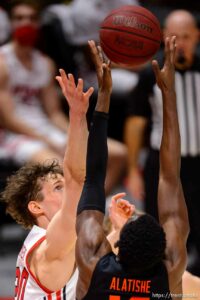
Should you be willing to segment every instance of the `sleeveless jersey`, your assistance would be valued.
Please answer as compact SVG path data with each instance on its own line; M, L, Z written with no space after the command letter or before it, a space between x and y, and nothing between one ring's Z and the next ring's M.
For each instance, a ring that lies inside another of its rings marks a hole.
M149 271L144 274L137 275L133 273L128 273L123 269L121 265L116 259L116 255L113 253L109 253L101 258L97 264L92 276L89 289L86 295L82 300L144 300L167 299L171 299L169 288L168 277L167 271L164 263L161 263Z
M16 267L15 295L15 300L74 300L75 298L76 282L77 284L78 273L77 268L70 279L66 285L60 290L56 292L51 291L44 287L39 281L32 273L29 266L28 261L28 257L31 252L45 239L46 231L38 226L34 226L30 232L25 240L21 250L18 256Z
M23 65L16 55L13 44L10 43L0 47L0 57L4 62L6 66L8 75L8 88L10 92L14 106L14 112L18 119L21 119L23 123L37 132L44 136L48 136L49 140L56 144L63 149L66 144L66 133L53 124L52 121L47 114L44 109L41 95L42 89L46 87L50 83L52 75L51 74L47 58L40 52L36 50L31 50L31 69L29 69ZM30 160L35 154L47 147L47 145L43 142L25 135L16 133L5 129L0 129L0 159L10 159L19 165Z
M8 85L12 94L15 107L15 111L17 116L22 118L23 122L27 123L34 128L38 129L42 126L44 126L47 119L47 116L43 110L42 104L40 98L40 93L42 88L46 87L49 83L51 79L50 71L47 60L40 52L36 50L32 50L31 56L32 56L31 60L32 68L30 69L26 68L21 62L16 55L14 49L13 45L14 44L10 43L0 47L0 55L3 59L7 67L8 75Z

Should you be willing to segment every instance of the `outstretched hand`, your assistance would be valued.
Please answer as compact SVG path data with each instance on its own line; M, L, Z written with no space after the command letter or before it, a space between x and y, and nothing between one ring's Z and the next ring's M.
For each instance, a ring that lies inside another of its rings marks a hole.
M175 55L176 47L176 38L177 37L173 36L171 37L167 37L165 40L165 60L164 65L162 69L160 69L157 61L155 60L152 61L152 65L155 75L157 83L161 91L167 90L172 91L175 89L174 84L175 69L174 64Z
M128 201L122 198L127 194L123 193L118 193L112 197L111 202L109 208L109 216L112 223L115 229L121 229L123 226L132 215L134 214L135 210L135 206Z
M98 79L99 91L111 93L112 91L112 81L110 65L110 61L107 59L106 59L100 46L96 46L95 42L92 40L90 41L88 41L93 62L95 66L97 77Z
M77 114L86 114L89 104L89 99L92 94L95 88L91 87L85 92L83 92L83 81L82 79L78 79L78 83L76 85L73 74L67 74L67 76L65 72L62 68L58 71L60 72L60 76L56 76L56 80L58 81L60 86L62 90L62 92L68 103L71 112L75 112Z

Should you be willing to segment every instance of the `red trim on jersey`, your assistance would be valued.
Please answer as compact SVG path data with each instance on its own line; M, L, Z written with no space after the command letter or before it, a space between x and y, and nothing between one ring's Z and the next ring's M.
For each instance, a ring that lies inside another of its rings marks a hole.
M26 266L30 274L41 289L48 294L54 293L54 291L52 291L47 288L41 284L38 278L34 275L30 269L30 267L28 261L28 257L32 251L42 243L46 238L46 236L44 236L38 240L31 248L28 252L26 256ZM52 300L51 295L48 295L48 300Z
M29 275L29 274L26 268L24 268L21 275L20 276L20 281L19 290L17 292L17 300L21 300L19 299L23 300L24 299L24 295L27 282Z
M60 290L56 292L56 300L61 300L61 291Z
M52 300L52 296L51 295L47 295L47 299L50 300Z

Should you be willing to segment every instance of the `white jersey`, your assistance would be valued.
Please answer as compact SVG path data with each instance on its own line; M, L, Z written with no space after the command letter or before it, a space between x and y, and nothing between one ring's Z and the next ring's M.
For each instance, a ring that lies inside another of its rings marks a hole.
M32 58L31 63L32 67L29 69L23 65L16 55L15 53L13 44L10 43L0 47L0 56L6 64L8 75L8 86L12 95L12 99L15 107L15 115L20 119L29 127L40 133L42 135L46 136L56 144L62 148L66 146L66 134L53 124L44 110L40 95L43 88L47 87L51 80L50 67L49 69L48 61L43 54L36 50L31 51ZM25 135L15 133L4 129L0 136L1 140L0 155L0 159L11 159L20 165L28 161L37 153L46 148L46 144L41 141L33 139Z
M76 285L78 277L78 273L77 268L70 279L66 285L60 290L56 292L51 291L44 287L39 281L33 274L30 269L29 263L28 262L28 258L31 253L45 238L46 234L45 230L37 226L33 226L32 230L30 232L25 240L21 250L18 256L16 268L15 296L15 300L75 300Z
M0 54L4 61L7 67L9 81L8 82L10 90L12 94L15 106L15 111L17 116L22 118L23 122L27 122L31 126L37 129L45 125L45 121L47 118L47 116L43 110L42 104L40 100L40 95L41 89L47 86L51 79L50 71L47 60L40 52L36 50L32 50L32 62L31 60L32 68L30 69L26 68L21 62L16 55L14 49L13 45L14 44L10 43L5 45L0 48Z

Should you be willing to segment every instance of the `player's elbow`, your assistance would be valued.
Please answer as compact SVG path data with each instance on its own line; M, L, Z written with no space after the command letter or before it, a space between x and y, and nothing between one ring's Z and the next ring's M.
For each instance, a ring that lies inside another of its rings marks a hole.
M64 171L65 182L68 184L75 183L79 185L83 185L84 183L86 172L85 173L85 168L76 168L78 169L67 167L69 168L65 168Z

